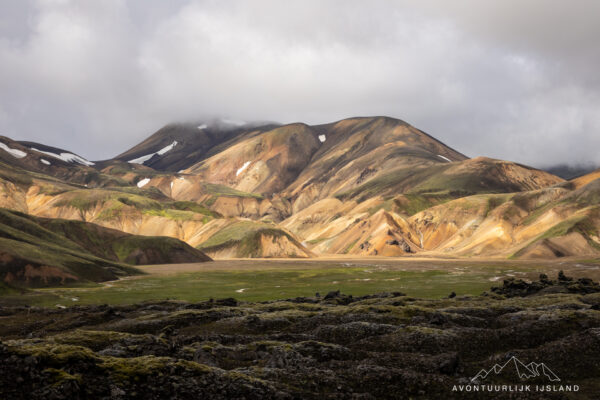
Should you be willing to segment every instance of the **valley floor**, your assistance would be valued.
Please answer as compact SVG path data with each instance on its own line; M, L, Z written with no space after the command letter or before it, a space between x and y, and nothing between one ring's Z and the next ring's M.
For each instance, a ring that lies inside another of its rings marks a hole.
M480 291L484 281L489 288L491 275L530 275L540 266L499 264L464 265L442 261L431 269L385 260L354 262L345 261L310 269L302 264L272 261L270 269L256 269L263 261L223 264L230 270L203 270L170 273L165 267L147 268L153 272L144 278L125 281L97 291L113 297L87 297L80 291L81 301L118 301L157 297L156 284L162 279L170 291L181 287L180 297L194 296L184 288L196 286L196 296L206 296L212 285L220 288L216 293L241 297L288 296L287 300L243 303L232 298L200 302L156 301L125 305L83 305L64 309L32 307L0 307L0 399L48 400L87 399L262 399L362 399L501 399L596 400L600 391L600 283L559 273L530 283L520 279L507 280L484 295L434 299L424 299L393 292L356 296L335 291L319 296L290 298L294 292L314 291L316 287L348 287L351 293L395 287L438 297L450 290ZM564 265L573 273L597 274L597 266L586 263ZM133 298L119 297L118 285L125 292L137 293ZM278 278L281 287L273 290Z
M337 257L313 259L244 259L222 260L206 263L156 265L139 267L146 274L98 284L88 284L83 286L34 289L19 293L13 291L0 295L0 305L28 305L60 308L83 304L131 304L145 301L178 300L191 302L232 297L242 301L263 301L302 296L313 296L317 293L323 295L336 290L356 296L382 292L400 292L419 298L444 298L453 292L458 295L477 295L511 277L536 280L541 272L555 277L559 270L564 270L567 275L577 278L585 276L600 281L600 260L523 261L484 259L441 259L429 258Z

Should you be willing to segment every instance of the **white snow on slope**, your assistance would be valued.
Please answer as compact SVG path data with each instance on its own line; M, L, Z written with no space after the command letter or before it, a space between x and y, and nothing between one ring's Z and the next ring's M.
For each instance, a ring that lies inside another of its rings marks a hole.
M243 166L238 169L237 168L236 175L237 176L242 172L249 166L251 162L249 161L248 161L244 163Z
M128 161L129 163L142 164L146 161L150 159L156 153L151 153L153 154L146 155L132 160Z
M177 141L173 141L171 144L158 151L157 154L162 155L173 149L178 143Z
M446 157L442 156L443 155L439 155L437 156L447 161L448 162L452 162L451 160Z
M16 149L9 148L6 144L0 142L0 148L4 150L16 158L22 158L26 156L28 154L20 150Z
M173 149L178 143L177 141L173 141L171 144L154 153L153 153L128 161L129 163L142 164L153 157L155 154L162 155Z
M322 134L324 135L319 135L318 138L322 143L326 141L326 135Z
M35 148L30 149L42 153L69 163L77 163L88 166L92 166L96 164L74 154L65 152L58 154L50 152L40 150Z
M48 161L44 159L40 159L41 162L46 165L50 165L52 164Z
M143 187L148 183L149 183L150 179L149 178L145 178L141 180L137 183L138 188L142 188Z
M207 125L206 124L202 124L197 127L198 130L202 130L207 128Z

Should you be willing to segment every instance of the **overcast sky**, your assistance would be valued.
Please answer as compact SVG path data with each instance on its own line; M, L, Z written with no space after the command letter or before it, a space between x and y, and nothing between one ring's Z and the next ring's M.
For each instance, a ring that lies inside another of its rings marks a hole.
M323 123L352 116L387 115L403 119L469 156L486 155L541 166L563 163L600 162L600 0L400 1L302 1L22 0L0 0L0 134L19 140L31 140L72 150L90 159L109 158L127 149L169 122L195 120L218 115L236 119Z

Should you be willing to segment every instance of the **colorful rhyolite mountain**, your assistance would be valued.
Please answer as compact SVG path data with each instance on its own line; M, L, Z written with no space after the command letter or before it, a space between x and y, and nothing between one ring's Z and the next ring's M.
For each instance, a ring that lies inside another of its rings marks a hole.
M392 256L414 255L476 257L552 258L570 256L588 257L600 255L600 170L567 182L544 171L511 162L480 157L471 159L403 121L386 117L351 118L324 125L257 123L218 120L166 126L135 147L110 160L91 162L69 151L0 137L0 207L40 217L83 221L135 235L167 236L181 240L214 258L249 257L311 257L336 254Z

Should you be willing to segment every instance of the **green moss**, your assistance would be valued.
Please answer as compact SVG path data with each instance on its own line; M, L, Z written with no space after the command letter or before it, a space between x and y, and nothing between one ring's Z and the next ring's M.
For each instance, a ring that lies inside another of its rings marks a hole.
M147 215L157 216L178 221L184 221L193 220L197 214L193 212L189 211L184 211L169 209L153 209L151 210L145 210L143 213Z
M348 244L344 250L343 249L342 254L348 254L356 244L358 241L358 239L357 239L352 242Z
M96 362L100 359L91 350L83 346L67 345L61 345L42 343L44 344L25 344L14 346L10 346L12 351L18 354L37 357L45 363L49 365L58 366L80 361L87 362Z
M530 225L534 222L540 217L547 212L553 208L566 203L563 201L558 202L549 202L538 207L533 210L522 222L523 225Z
M348 199L356 199L360 202L377 195L394 194L405 192L414 185L431 175L441 171L446 167L436 166L428 168L403 168L370 180L365 183L345 192L337 192L334 196L342 201Z
M576 230L579 225L585 218L585 216L578 216L580 217L570 218L557 224L539 236L536 240L540 240L557 237L563 236L571 232Z
M173 370L183 370L196 375L214 372L213 368L187 360L177 360L167 357L160 357L150 355L141 357L125 358L107 357L102 360L101 367L110 372L112 376L118 380L125 381L145 379L154 375L161 373L173 373Z
M488 217L489 213L509 200L510 196L511 195L492 195L488 197L488 198L484 215L484 217Z
M125 339L129 339L137 337L142 337L142 335L136 335L128 333L109 331L74 330L70 332L53 336L49 339L55 343L62 344L83 346L96 351L103 349L111 344Z
M269 224L252 221L237 221L227 226L219 231L208 240L202 243L198 248L206 250L214 250L218 248L227 248L233 246L242 244L244 248L244 253L253 253L257 249L259 237L259 231L266 234L281 235L285 233Z
M232 381L242 381L247 382L253 384L266 385L267 383L261 379L255 378L245 374L236 371L230 370L225 373L224 376Z
M79 374L72 375L61 369L49 368L43 369L43 373L49 376L50 380L53 384L53 386L59 386L67 382L77 382L79 385L82 381L82 376Z
M211 217L220 217L222 216L218 213L210 210L202 205L194 202L188 201L177 201L165 204L165 208L184 211L190 211L196 213L205 215Z
M203 186L206 192L216 197L233 197L252 198L261 199L265 198L262 195L258 194L240 191L230 187L224 185L208 183L204 183Z
M394 211L400 214L411 216L426 209L433 207L433 206L445 203L453 199L452 196L445 195L429 194L430 195L412 194L408 193L397 197L394 200Z
M593 224L586 215L579 215L567 219L555 225L531 241L525 246L509 257L509 258L514 259L521 256L534 244L540 241L547 239L564 236L572 232L579 232L586 238L591 245L596 244L589 237L590 233L595 232L595 228Z
M185 250L186 244L174 238L159 236L147 236L134 235L130 236L126 236L112 242L112 248L119 260L123 262L133 262L129 257L137 250L145 250L150 249L154 252L163 255L166 260L170 252L177 250Z
M3 296L17 294L21 292L21 291L11 286L4 282L0 281L0 296Z
M101 221L108 221L113 220L119 217L125 207L125 204L119 201L110 201L100 213L96 216L96 220Z
M33 182L31 175L26 171L14 166L8 165L4 163L0 162L0 179L11 182L12 183L23 188L29 187Z
M285 237L297 246L299 247L303 246L295 240L295 239L285 232L276 228L266 227L268 228L259 228L255 230L251 229L244 233L241 239L229 238L226 241L208 246L206 242L197 247L206 252L215 252L233 247L237 247L236 253L236 257L245 258L253 258L262 256L262 252L261 241L263 237L267 237L276 238ZM214 235L209 242L214 243ZM294 257L294 254L289 254L288 257ZM222 239L225 237L222 236L216 239ZM216 236L222 232L218 232Z
M320 243L329 239L331 238L316 238L318 239L314 239L306 241L307 244L314 245Z
M86 189L84 190L76 190L68 192L62 195L60 200L55 205L62 207L66 206L73 207L82 211L87 211L101 204L111 201L115 201L141 210L154 209L159 209L163 207L157 200L136 194L132 194L128 193L122 189L118 190L94 189Z
M369 215L370 216L374 215L377 212L382 209L386 211L391 211L393 206L393 200L389 199L375 206L368 209L367 211Z

